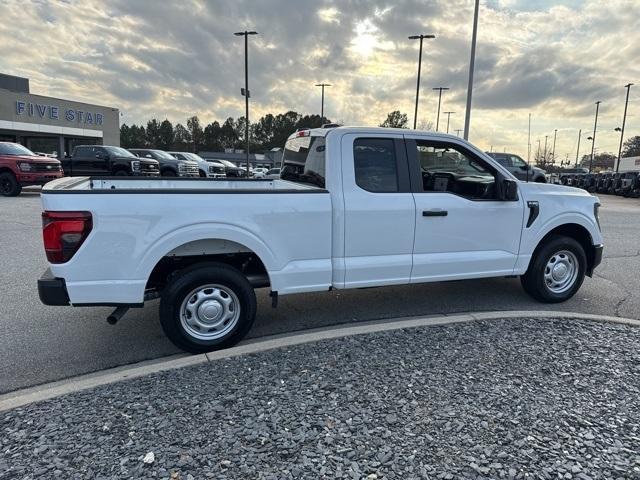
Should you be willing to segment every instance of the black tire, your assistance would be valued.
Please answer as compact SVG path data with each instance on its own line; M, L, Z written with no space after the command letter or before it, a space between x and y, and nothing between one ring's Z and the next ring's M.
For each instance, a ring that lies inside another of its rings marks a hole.
M116 170L114 174L116 176L128 176L129 174L126 170L122 169L118 169L120 170Z
M177 173L174 170L170 169L166 169L161 172L161 176L170 177L177 177Z
M22 187L18 182L16 178L13 173L9 172L0 173L0 195L8 197L13 197L17 196L21 193Z
M546 178L544 176L540 176L536 178L534 182L537 183L547 183Z
M207 176L207 175L203 170L199 170L199 177L204 178L208 177Z
M230 347L241 341L251 328L255 319L257 304L254 290L244 275L236 269L226 264L211 262L207 262L188 267L172 278L162 293L160 304L160 321L163 329L168 338L179 348L191 353L201 353ZM213 284L221 286L232 291L239 303L239 314L232 329L219 338L211 339L204 339L194 336L183 324L181 317L181 310L183 302L187 302L189 297L194 298L190 293L201 287L205 287Z
M527 272L521 276L521 283L525 291L535 299L544 303L557 303L565 301L569 299L578 291L582 284L584 279L587 263L586 255L582 245L573 238L559 235L555 235L550 237L541 245L535 251ZM550 289L545 280L545 272L548 264L555 255L563 251L567 251L573 254L577 262L577 275L571 286L564 291L560 292L555 292Z

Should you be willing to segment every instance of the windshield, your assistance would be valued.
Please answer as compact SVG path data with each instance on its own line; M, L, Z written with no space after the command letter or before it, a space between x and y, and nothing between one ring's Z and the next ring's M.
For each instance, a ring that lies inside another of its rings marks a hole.
M203 158L198 155L194 153L188 152L177 152L175 153L179 153L184 156L185 159L198 162L205 161Z
M223 164L224 165L228 167L238 168L236 166L236 165L231 162L227 160L213 160L211 161L216 161Z
M313 185L323 188L325 187L325 138L322 136L300 136L291 138L286 143L282 159L282 163L281 178L286 180Z
M106 146L107 147L102 147L110 153L116 156L123 157L135 157L135 155L125 149L120 147Z
M157 155L160 159L167 160L175 160L177 159L170 154L164 151L158 150L152 150L153 153Z
M16 143L0 143L0 155L21 156L37 156L32 151L21 145Z

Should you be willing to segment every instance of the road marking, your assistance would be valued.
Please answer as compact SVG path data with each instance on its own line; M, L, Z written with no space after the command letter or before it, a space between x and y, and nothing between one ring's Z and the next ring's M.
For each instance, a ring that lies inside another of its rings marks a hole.
M504 319L531 318L536 319L555 318L585 320L616 323L640 327L640 320L609 316L559 311L492 311L474 313L416 317L380 320L348 325L327 327L288 334L276 335L249 340L231 348L199 355L180 355L118 367L11 392L0 396L0 411L5 411L10 409L80 391L125 380L142 377L153 373L207 363L238 356L308 343L345 337L385 331L460 323Z

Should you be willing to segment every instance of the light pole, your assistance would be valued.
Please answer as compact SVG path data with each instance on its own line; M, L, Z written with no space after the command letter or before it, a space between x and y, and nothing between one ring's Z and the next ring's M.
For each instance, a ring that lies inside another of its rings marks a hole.
M546 165L547 161L547 145L548 135L545 135L545 139L544 154L544 165Z
M528 148L527 163L530 163L531 143L531 113L529 113L528 118Z
M431 90L437 91L439 92L438 107L437 113L436 132L438 132L439 126L439 117L440 113L441 101L442 91L445 90L449 90L449 88L447 87L435 87Z
M416 129L417 123L417 118L419 95L420 84L421 68L422 52L423 46L423 39L434 39L435 35L430 34L426 35L421 34L419 35L414 35L407 37L410 39L420 39L419 50L419 54L418 69L417 78L416 95L414 115L414 123L413 128Z
M579 155L580 147L581 134L581 130L580 128L579 132L577 144L576 159L575 164L575 168L579 167L578 166Z
M325 83L319 83L314 86L321 87L321 123L325 124L324 123L324 93L325 87L333 86L331 84Z
M555 129L554 132L554 136L553 147L551 157L552 155L552 164L555 160L555 149L556 145L557 129Z
M594 125L594 130L592 140L592 146L591 157L589 167L589 173L593 172L592 171L592 166L594 159L595 142L596 138L597 118L598 120L599 103L600 105L601 101L597 101L596 103L595 101L596 107L596 109Z
M250 93L248 85L248 35L257 35L257 32L253 31L245 31L241 32L235 32L234 36L244 36L245 64L245 85L244 89L241 89L241 94L245 96L245 130L246 146L247 178L249 178L250 172L249 147L250 143L249 134L249 101Z
M624 86L627 88L626 98L622 125L621 132L620 140L618 157L616 165L616 173L618 172L621 155L621 151L623 143L624 135L624 131L626 119L630 88L634 84L630 83Z
M447 126L446 133L449 133L450 118L451 114L457 113L453 111L447 111L442 113L447 114Z
M459 136L460 136L460 132L464 131L462 130L464 129L456 129L455 132L456 130L456 135Z
M468 84L467 100L465 116L464 135L465 140L469 140L470 121L472 97L473 80L475 59L476 44L479 7L479 0L475 0L475 5L473 27L470 61Z

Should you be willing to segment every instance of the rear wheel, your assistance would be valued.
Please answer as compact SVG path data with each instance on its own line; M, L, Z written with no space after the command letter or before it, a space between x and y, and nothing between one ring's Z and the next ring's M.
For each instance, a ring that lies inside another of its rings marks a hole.
M586 255L581 244L574 239L569 237L556 235L551 237L540 247L535 252L527 271L521 278L522 286L527 293L539 301L547 303L559 303L567 300L575 294L583 283L587 264Z
M18 182L15 176L10 172L4 172L0 174L0 195L10 197L17 196L21 193L22 187Z
M239 342L249 331L255 319L256 309L256 299L254 290L244 275L234 268L224 264L212 262L193 266L177 274L166 287L161 297L160 308L160 320L164 332L173 343L180 348L191 353L200 353L230 347Z

